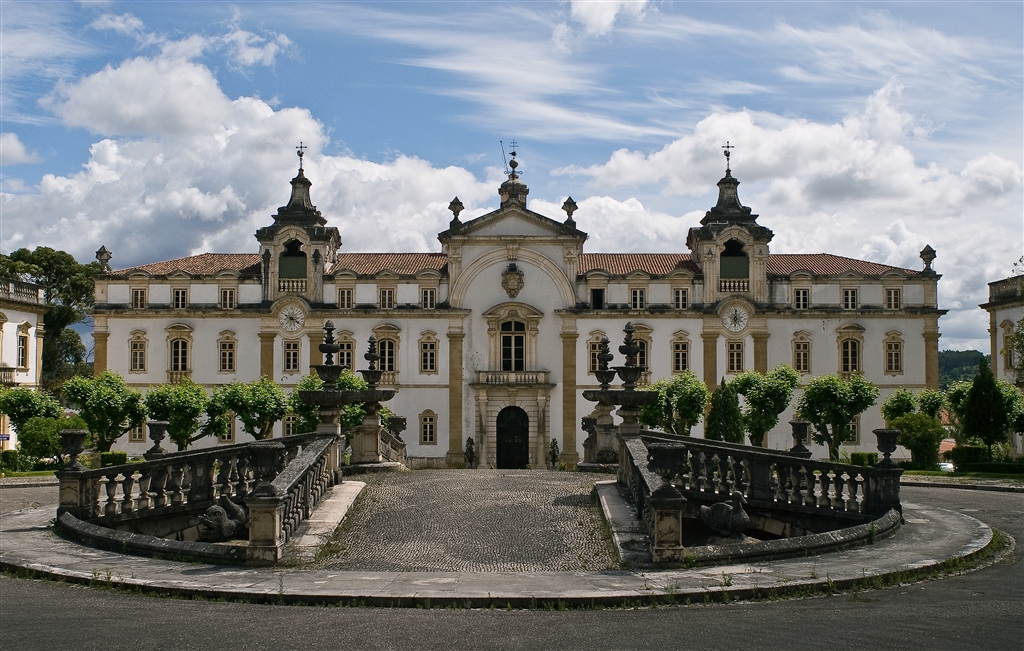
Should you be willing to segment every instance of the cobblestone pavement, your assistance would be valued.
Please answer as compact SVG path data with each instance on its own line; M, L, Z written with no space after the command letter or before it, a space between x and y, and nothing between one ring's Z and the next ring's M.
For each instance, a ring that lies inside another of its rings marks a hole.
M602 479L589 474L532 470L423 470L419 471L361 476L368 484L334 537L322 550L319 560L307 566L318 569L378 571L453 571L476 572L593 571L618 568L618 561L591 493L595 479Z
M56 504L57 490L57 484L52 485L30 487L24 488L8 488L0 489L0 513L8 513L28 508L37 508L46 504Z

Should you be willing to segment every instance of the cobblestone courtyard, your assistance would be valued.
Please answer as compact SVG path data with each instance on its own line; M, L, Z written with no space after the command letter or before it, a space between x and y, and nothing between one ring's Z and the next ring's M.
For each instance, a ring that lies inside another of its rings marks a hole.
M618 567L614 550L604 528L600 511L590 495L595 481L606 477L589 474L532 470L425 470L420 471L359 476L367 485L344 522L312 567L323 569L385 571L485 571L513 572L605 570Z

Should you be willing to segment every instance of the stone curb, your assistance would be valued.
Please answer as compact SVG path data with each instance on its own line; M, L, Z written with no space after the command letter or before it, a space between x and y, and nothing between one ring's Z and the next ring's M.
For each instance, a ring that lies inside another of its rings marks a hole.
M17 481L22 478L0 478L0 489L17 488L30 488L50 486L57 486L60 484L55 477L51 480L40 478L27 478L29 481Z
M939 488L950 488L996 492L1003 492L1024 493L1024 486L1017 486L986 484L965 484L957 483L901 481L901 486L914 487Z

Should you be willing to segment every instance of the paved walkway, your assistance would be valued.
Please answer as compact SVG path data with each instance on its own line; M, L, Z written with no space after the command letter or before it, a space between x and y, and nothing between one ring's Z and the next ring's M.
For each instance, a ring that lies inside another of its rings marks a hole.
M684 570L627 571L621 570L560 572L534 570L515 572L471 571L410 571L224 567L127 556L83 547L55 536L49 526L56 506L52 503L0 515L0 566L31 571L82 583L116 584L157 593L210 596L254 601L399 605L457 603L462 604L527 606L543 600L568 604L619 604L650 600L693 601L803 593L817 590L883 583L884 577L906 576L908 572L941 567L946 561L976 554L991 541L991 530L975 518L951 511L914 503L904 503L907 524L892 538L866 547L809 558ZM489 543L491 529L473 543L499 558L507 549ZM522 479L525 486L545 479L544 475L576 475L535 471ZM466 508L472 509L476 496L464 496Z

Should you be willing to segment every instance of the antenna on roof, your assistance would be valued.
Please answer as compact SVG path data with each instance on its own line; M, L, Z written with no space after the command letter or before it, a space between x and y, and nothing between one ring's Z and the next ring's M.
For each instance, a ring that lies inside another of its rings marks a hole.
M503 141L499 141L501 147L503 159L504 168L506 176L509 173L508 166L505 153Z

